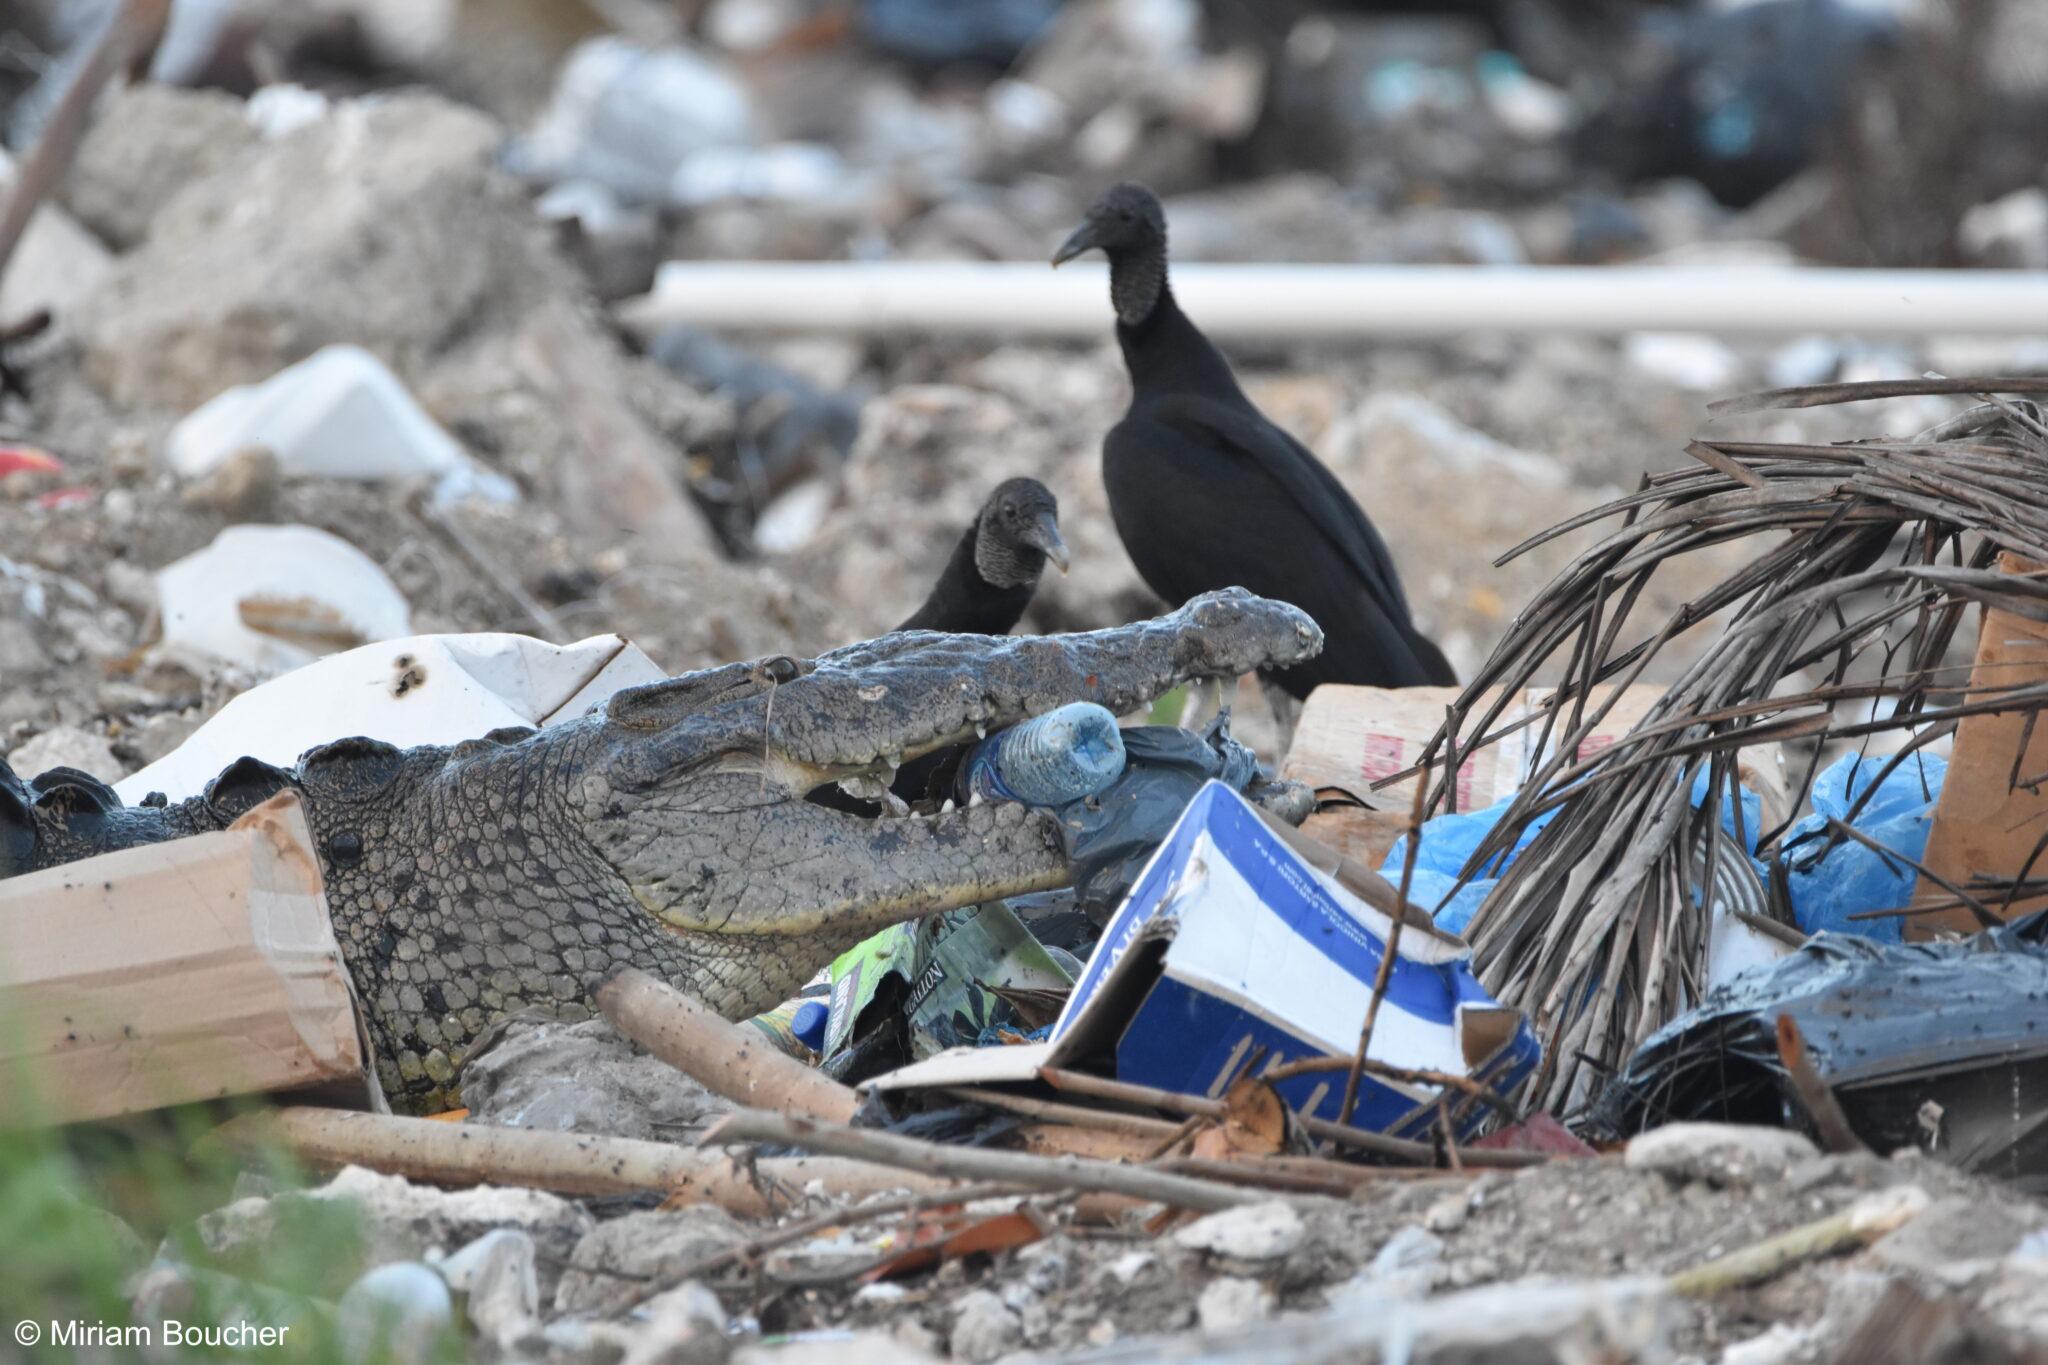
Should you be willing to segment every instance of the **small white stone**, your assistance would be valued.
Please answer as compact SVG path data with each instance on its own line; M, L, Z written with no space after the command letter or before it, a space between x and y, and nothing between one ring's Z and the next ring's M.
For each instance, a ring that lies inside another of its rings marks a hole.
M1743 1185L1784 1176L1796 1163L1818 1156L1817 1147L1801 1134L1764 1126L1688 1122L1667 1125L1636 1137L1628 1146L1624 1162L1628 1169L1654 1171L1679 1179L1703 1180L1716 1185Z
M1202 1330L1213 1334L1272 1317L1276 1298L1272 1290L1258 1281L1234 1277L1219 1277L1205 1286L1197 1302L1197 1315Z
M1151 1252L1135 1250L1123 1255L1108 1265L1108 1272L1120 1282L1127 1285L1148 1268L1156 1263L1157 1258Z
M59 726L41 732L6 755L6 761L25 781L58 766L74 768L110 784L121 780L126 774L124 765L116 758L105 738L71 726Z
M1236 1207L1206 1216L1178 1230L1173 1236L1177 1245L1240 1261L1257 1262L1282 1258L1302 1246L1306 1233L1299 1213L1289 1204L1274 1202Z
M1447 1233L1456 1232L1464 1226L1469 1216L1468 1200L1462 1192L1441 1197L1429 1207L1424 1216L1424 1223L1428 1230L1435 1233Z
M979 1363L993 1360L1018 1346L1022 1338L1021 1323L996 1294L986 1290L975 1290L959 1299L948 1343L950 1353L955 1359Z

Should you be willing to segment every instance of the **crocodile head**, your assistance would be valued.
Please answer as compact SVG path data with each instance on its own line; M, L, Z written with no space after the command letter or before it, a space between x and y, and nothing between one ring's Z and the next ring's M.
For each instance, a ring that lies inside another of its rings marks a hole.
M359 738L312 750L289 772L244 758L193 800L162 808L124 808L91 779L59 770L25 786L0 766L0 876L137 843L219 828L283 787L297 788L320 854L332 918L376 1045L381 1080L394 1102L417 1110L454 1104L456 1068L491 1019L536 1004L578 1017L591 987L618 965L640 965L733 1018L774 1006L844 949L886 925L976 901L1063 885L1068 875L1051 813L1000 802L869 820L803 799L828 783L880 794L896 764L1079 700L1125 714L1183 681L1298 663L1321 649L1321 631L1296 608L1228 589L1154 620L1085 634L1015 638L898 633L807 660L775 658L717 668L618 693L600 713L540 732L510 730L453 747L404 750Z

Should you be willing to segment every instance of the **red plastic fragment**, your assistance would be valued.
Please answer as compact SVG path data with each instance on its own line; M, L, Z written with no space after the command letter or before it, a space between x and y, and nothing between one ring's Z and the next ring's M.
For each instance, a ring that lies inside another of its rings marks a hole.
M1598 1157L1599 1151L1572 1133L1548 1111L1539 1111L1521 1123L1488 1135L1465 1145L1474 1148L1491 1150L1543 1152L1561 1156L1585 1158Z
M54 473L62 471L60 462L47 452L30 446L0 444L0 478L17 472Z

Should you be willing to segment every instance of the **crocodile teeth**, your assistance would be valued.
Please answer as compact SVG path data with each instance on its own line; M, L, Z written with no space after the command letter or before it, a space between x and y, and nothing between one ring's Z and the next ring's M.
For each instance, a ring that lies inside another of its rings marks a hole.
M956 808L956 802L951 798L947 798L942 803L939 809L939 814L943 815L953 813Z
M984 798L978 791L970 794L968 805L970 809L978 807L984 803Z
M986 739L987 733L986 723L978 722L974 726L978 739Z

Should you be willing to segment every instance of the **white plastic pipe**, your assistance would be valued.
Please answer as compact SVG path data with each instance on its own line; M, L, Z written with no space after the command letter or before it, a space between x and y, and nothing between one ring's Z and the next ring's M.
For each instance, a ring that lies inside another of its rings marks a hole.
M2048 271L1893 271L1781 267L1534 267L1227 265L1190 263L1174 267L1175 295L1210 335L1345 338L1440 335L1474 331L1616 333L1639 331L1691 331L1760 336L1819 333L1874 335L2048 335ZM621 306L625 323L646 336L677 322L732 329L880 332L944 332L1088 338L1106 336L1111 325L1105 268L1091 261L1054 269L1033 263L676 262L662 265L653 291Z

